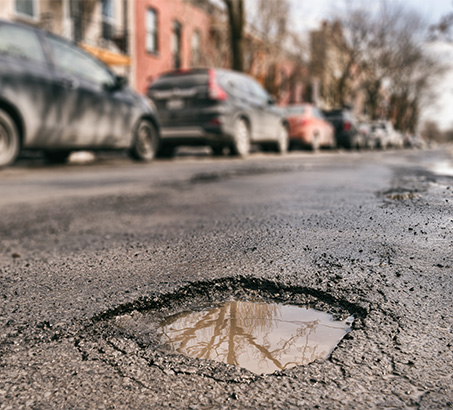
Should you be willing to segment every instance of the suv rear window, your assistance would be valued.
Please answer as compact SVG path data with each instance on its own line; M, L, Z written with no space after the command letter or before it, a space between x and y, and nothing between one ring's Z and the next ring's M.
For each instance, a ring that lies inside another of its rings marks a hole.
M323 113L325 116L330 118L335 117L342 117L344 113L342 110L331 110L329 111L323 111Z
M162 90L170 88L186 88L197 87L203 85L207 86L209 79L208 71L202 71L175 73L168 74L161 77L154 83L150 86L151 90Z

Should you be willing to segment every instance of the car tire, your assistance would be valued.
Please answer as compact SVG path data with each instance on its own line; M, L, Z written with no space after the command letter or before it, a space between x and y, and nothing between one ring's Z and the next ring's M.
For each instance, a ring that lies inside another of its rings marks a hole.
M275 149L276 152L283 155L287 153L289 148L289 134L287 129L285 125L284 124L280 124L280 128L278 131L278 137Z
M293 140L289 142L289 145L288 150L290 151L294 151L299 149L300 148L300 144L297 142Z
M319 134L317 132L313 134L313 136L310 148L311 148L312 151L315 152L319 151L320 147L320 141L319 143L320 138Z
M154 124L149 120L143 119L145 120L141 120L136 129L132 146L129 153L131 157L135 160L144 162L148 162L152 161L155 157L158 151L159 143L159 138L158 131Z
M0 167L3 167L12 164L16 159L19 153L20 147L20 140L18 131L16 125L8 113L0 108Z
M234 126L234 131L232 147L232 154L244 157L248 156L250 152L251 147L250 138L250 134L248 126L244 119L240 118L235 121Z
M45 158L48 163L57 164L62 164L66 162L71 152L72 151L65 150L63 151L45 151L44 154Z
M222 145L214 145L210 147L214 156L222 156L224 155L225 147Z

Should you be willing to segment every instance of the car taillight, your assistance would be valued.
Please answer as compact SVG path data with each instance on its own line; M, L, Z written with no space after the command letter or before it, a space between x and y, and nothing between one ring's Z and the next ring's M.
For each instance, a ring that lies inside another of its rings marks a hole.
M227 95L225 91L221 88L217 81L217 79L216 72L213 70L209 70L209 79L208 88L209 98L214 100L223 101L227 99Z
M350 131L352 127L352 125L349 121L345 121L343 125L344 132L345 131Z
M209 121L209 125L219 126L222 125L222 120L219 118L214 118Z

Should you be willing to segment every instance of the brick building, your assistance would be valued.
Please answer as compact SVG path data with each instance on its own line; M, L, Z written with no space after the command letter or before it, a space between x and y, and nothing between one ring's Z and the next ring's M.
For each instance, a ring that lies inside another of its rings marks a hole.
M211 28L211 17L206 11L199 7L195 6L191 2L180 0L135 0L134 5L134 26L133 45L134 55L132 71L136 89L140 92L144 93L150 81L162 72L174 69L195 67L205 64L204 52L209 47Z

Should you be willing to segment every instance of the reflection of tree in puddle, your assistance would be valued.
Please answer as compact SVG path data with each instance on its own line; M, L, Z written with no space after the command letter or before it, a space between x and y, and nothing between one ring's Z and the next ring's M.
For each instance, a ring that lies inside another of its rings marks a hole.
M191 357L214 360L243 367L257 373L267 373L311 362L319 358L326 358L349 329L345 323L332 321L331 315L310 309L292 306L234 301L208 311L190 313L167 322L161 328L162 342L171 346L176 350Z

